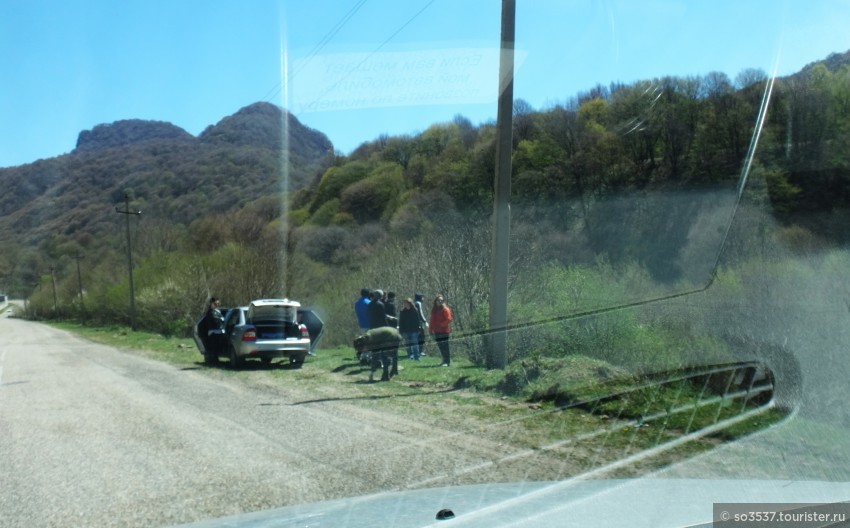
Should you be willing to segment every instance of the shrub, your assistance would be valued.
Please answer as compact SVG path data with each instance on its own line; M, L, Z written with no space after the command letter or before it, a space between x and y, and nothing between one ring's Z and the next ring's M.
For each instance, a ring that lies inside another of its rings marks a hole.
M340 197L340 206L341 210L348 213L360 223L381 220L386 210L392 212L397 208L400 197L403 193L405 185L400 165L393 165L373 175L350 185L343 190Z

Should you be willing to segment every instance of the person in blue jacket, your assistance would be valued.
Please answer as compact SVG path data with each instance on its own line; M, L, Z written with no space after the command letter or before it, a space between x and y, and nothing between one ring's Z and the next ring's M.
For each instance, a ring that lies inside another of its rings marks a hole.
M363 288L360 292L361 296L358 300L354 302L354 308L361 334L366 332L370 328L369 323L368 308L370 301L371 291L367 288Z
M364 334L369 328L369 305L372 292L367 288L360 289L360 298L354 302L354 310L357 318L359 329L359 335ZM356 353L357 360L362 362L361 353L358 349Z

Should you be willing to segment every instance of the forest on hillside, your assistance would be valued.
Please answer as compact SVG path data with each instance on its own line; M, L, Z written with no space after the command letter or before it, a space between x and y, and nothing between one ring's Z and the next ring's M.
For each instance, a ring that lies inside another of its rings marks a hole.
M698 77L673 77L596 87L561 104L538 110L521 100L514 102L513 126L510 320L516 326L702 289L715 282L728 289L757 262L770 261L777 254L815 254L846 246L850 237L850 68L846 62L831 69L820 63L774 84L761 70L745 70L734 79L717 72ZM233 145L202 163L193 158L192 138L165 143L144 142L145 149L164 149L174 157L162 167L135 168L112 190L111 203L120 205L126 188L133 188L131 205L158 213L132 219L136 298L139 327L170 335L185 335L211 294L232 306L265 297L288 296L316 308L329 326L324 345L348 344L357 329L351 306L362 286L396 291L402 299L422 290L429 299L442 292L454 310L456 335L477 336L487 331L492 200L495 163L495 124L475 125L462 115L412 136L383 136L364 143L349 155L314 156L299 168L300 187L270 186L268 174L280 175L271 146ZM111 213L95 237L82 220L60 232L32 236L38 246L19 243L0 260L0 276L20 276L15 293L29 298L32 315L82 319L97 324L126 324L129 291L122 219ZM612 337L605 350L617 350L616 340L647 344L647 353L672 340L670 327L645 335L645 324L654 316L629 313L562 328L575 347L587 335L597 336L588 349L600 350L599 336ZM537 334L534 346L513 344L512 357L558 347L563 337ZM252 173L241 170L240 158L259 152L267 159ZM63 201L62 173L41 186L52 190L51 205ZM462 352L477 362L484 362L479 342L471 338ZM239 194L216 192L229 178L238 183ZM34 186L60 161L46 160ZM129 161L116 153L110 173ZM152 182L142 195L133 177ZM71 163L84 163L88 152L80 152Z

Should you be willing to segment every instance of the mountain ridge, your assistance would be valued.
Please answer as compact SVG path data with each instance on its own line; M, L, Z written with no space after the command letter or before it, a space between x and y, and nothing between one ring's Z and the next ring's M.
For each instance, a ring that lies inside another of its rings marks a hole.
M170 139L194 141L196 138L181 128L167 122L136 119L128 119L106 124L100 124L89 130L81 131L78 136L76 147L72 153L127 145L154 139Z
M254 103L210 126L197 137L168 122L133 119L98 125L79 134L76 148L68 153L22 165L0 169L0 185L5 191L0 198L0 242L16 241L25 246L39 246L58 232L76 239L85 235L74 231L87 225L85 237L102 236L114 229L112 218L113 208L128 193L134 202L145 206L146 212L170 224L186 226L211 210L228 211L268 194L281 192L280 184L282 143L281 124L285 117L289 122L289 167L291 192L311 185L323 171L334 145L323 133L305 126L287 111L269 103Z

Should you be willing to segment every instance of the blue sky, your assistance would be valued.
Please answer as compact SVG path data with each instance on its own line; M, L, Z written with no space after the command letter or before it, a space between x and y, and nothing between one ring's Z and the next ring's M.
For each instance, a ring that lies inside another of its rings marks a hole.
M171 122L195 135L246 105L265 100L291 109L302 122L327 134L338 150L346 153L381 134L412 134L462 113L476 124L496 118L500 0L83 0L0 0L0 167L17 165L70 152L80 131L117 120L137 118ZM540 109L561 102L599 83L626 82L668 75L701 75L717 70L733 78L745 67L790 74L810 62L850 49L850 0L691 0L687 1L571 0L517 0L517 75L514 94Z

